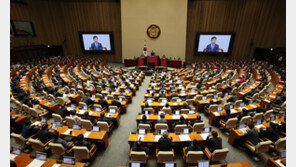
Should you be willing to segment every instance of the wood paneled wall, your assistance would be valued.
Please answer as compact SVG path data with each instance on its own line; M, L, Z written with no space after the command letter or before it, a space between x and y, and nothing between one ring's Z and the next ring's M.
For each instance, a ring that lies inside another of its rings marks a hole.
M33 22L37 36L32 38L12 38L12 46L21 46L26 44L29 42L35 44L63 45L65 55L82 55L81 45L78 33L80 31L109 31L113 32L115 53L114 54L100 55L93 55L96 56L101 56L108 61L115 62L121 62L122 57L121 34L121 22L120 1L114 0L27 0L28 5L22 5L11 3L11 19L18 20L27 20Z
M286 46L286 5L285 0L188 0L187 30L186 51L186 62L191 63L197 61L212 60L220 57L209 57L195 56L194 53L196 32L231 32L235 33L234 43L231 58L234 59L248 59L252 58L255 47L274 48Z

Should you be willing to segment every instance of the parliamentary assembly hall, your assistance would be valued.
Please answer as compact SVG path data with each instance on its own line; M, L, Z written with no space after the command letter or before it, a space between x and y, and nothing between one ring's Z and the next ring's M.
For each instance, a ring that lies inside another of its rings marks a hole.
M3 102L8 107L2 108L3 118L7 124L0 126L8 133L1 132L1 143L7 147L0 148L3 152L2 159L14 167L184 167L287 167L286 156L286 62L286 44L295 45L295 39L287 43L286 18L291 15L286 14L286 0L9 0L6 7L8 17L4 27L7 47L0 57L7 57L6 67L1 67L1 71L6 77L0 80L8 86L1 86L3 90ZM293 125L288 142L293 144ZM290 156L289 166L293 166L293 152ZM10 25L10 35L8 39L8 21ZM296 117L289 111L290 118Z

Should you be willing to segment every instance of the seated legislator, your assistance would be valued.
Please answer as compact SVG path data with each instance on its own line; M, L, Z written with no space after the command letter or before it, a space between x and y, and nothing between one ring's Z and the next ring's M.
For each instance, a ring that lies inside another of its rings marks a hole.
M108 106L108 102L104 99L100 99L98 102L98 104L102 106L102 108L107 108Z
M89 112L88 111L84 113L81 118L83 119L90 120L92 124L96 123L97 121L97 120L89 116Z
M86 92L86 96L84 97L83 98L83 102L86 103L87 106L94 104L94 102L90 97L90 93L88 92Z
M141 146L141 140L140 140L136 142L135 141L132 147L132 150L135 151L145 151L147 155L149 151L149 149L147 147Z
M84 140L84 138L83 134L79 134L77 137L77 141L74 142L74 145L77 146L86 146L89 150L95 145L92 143Z
M250 141L253 145L257 145L259 142L259 137L258 130L256 129L254 129L254 124L250 124L249 126L250 130L248 130L248 132L244 135L244 139L246 142L246 140Z
M114 124L114 120L106 118L105 115L105 113L101 112L100 117L96 120L99 121L107 122L109 126L113 121Z
M184 117L182 115L180 118L180 121L174 123L174 127L176 127L176 125L184 125L188 126L188 125L185 121Z
M272 142L276 142L279 138L279 131L277 126L278 125L272 122L270 122L270 127L265 128L267 129L263 128L260 128L260 135L261 135L266 138L272 141Z
M40 127L41 126L30 125L30 121L28 120L26 120L24 125L22 129L22 135L25 139L37 133Z
M163 134L163 136L158 140L159 144L159 148L158 151L171 151L172 149L172 144L171 146L172 142L172 139L170 138L168 138L168 133L166 130Z
M229 108L224 110L226 111L225 112L227 113L223 113L221 117L221 121L222 119L225 123L230 117L231 119L231 112Z
M64 148L68 148L74 145L72 144L71 144L63 139L61 138L59 138L59 132L58 131L54 131L52 137L53 135L53 138L51 142L52 143L58 144L62 144Z
M144 116L143 114L142 119L139 123L142 124L149 124L151 127L151 124L148 120L147 122L147 118L145 114Z
M208 148L211 151L209 152L213 152L217 149L222 149L222 139L218 137L218 133L216 131L212 131L211 135L208 136L206 140L206 144Z
M71 111L68 111L65 106L64 104L62 107L61 105L61 108L59 110L59 114L62 118L66 118L65 117L70 115L71 113Z
M157 120L157 123L167 123L167 120L165 120L165 114L161 113L163 114L160 114L160 119Z
M44 144L48 142L50 139L51 141L52 135L53 134L48 131L48 124L43 124L41 128L42 129L37 132L37 136L38 140L39 140Z
M192 142L191 146L188 146L185 151L185 152L187 155L188 151L202 151L201 147L198 145L198 142L195 138Z
M242 118L242 117L247 116L249 115L247 109L243 108L242 111L242 113L241 114L237 116L239 122Z
M200 123L204 121L201 120L201 116L199 115L198 115L197 116L196 120L195 120L191 122L190 123L191 127L192 126L196 123Z

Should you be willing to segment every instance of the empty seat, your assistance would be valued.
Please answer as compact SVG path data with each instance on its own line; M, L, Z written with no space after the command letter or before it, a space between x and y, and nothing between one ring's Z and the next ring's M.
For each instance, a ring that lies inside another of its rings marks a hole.
M77 159L87 160L91 158L94 154L96 151L97 150L95 144L91 149L90 151L86 146L75 146L73 147L74 157Z
M172 151L158 151L156 148L156 153L157 163L162 163L173 162L174 160L174 152L173 148Z
M61 122L62 124L63 120L63 117L62 119L61 115L53 113L52 116L52 117L55 123L56 122Z
M155 127L156 132L159 132L159 130L164 129L168 130L169 129L168 124L164 123L157 123L156 122Z
M220 161L225 160L227 155L229 151L228 148L216 149L212 154L210 151L206 146L205 149L205 153L209 160L214 161Z
M183 130L184 129L188 128L187 125L181 124L183 125L176 125L175 128L175 132L177 133L181 133Z
M199 133L201 133L203 129L205 124L203 123L205 122L201 122L197 123L194 123L193 127L193 131Z
M257 144L256 146L251 143L250 141L246 141L245 144L246 148L247 148L252 152L256 154L258 154L268 152L270 145L271 147L272 142L270 141L264 141Z
M148 154L147 156L145 151L133 151L131 148L130 153L130 158L132 162L145 163L146 163L148 159Z
M229 119L225 122L222 120L219 121L219 123L223 129L227 130L233 128L235 128L237 125L238 119L236 118L231 118Z

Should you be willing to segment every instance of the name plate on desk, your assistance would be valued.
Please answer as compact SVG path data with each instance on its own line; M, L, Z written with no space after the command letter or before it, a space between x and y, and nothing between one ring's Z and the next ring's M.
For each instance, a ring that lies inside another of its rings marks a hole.
M34 159L29 165L26 166L29 167L34 167L41 166L47 161L43 161L38 159Z
M175 119L180 119L180 115L172 115L172 118Z
M63 134L65 135L69 135L71 131L71 129L67 129Z
M158 141L161 137L161 135L156 135L155 137L155 141Z
M144 139L144 135L138 135L138 140L142 139L141 140L142 142Z
M88 131L84 133L84 137L87 138L90 134L91 132Z
M209 133L204 133L200 134L203 139L206 140L209 135Z

